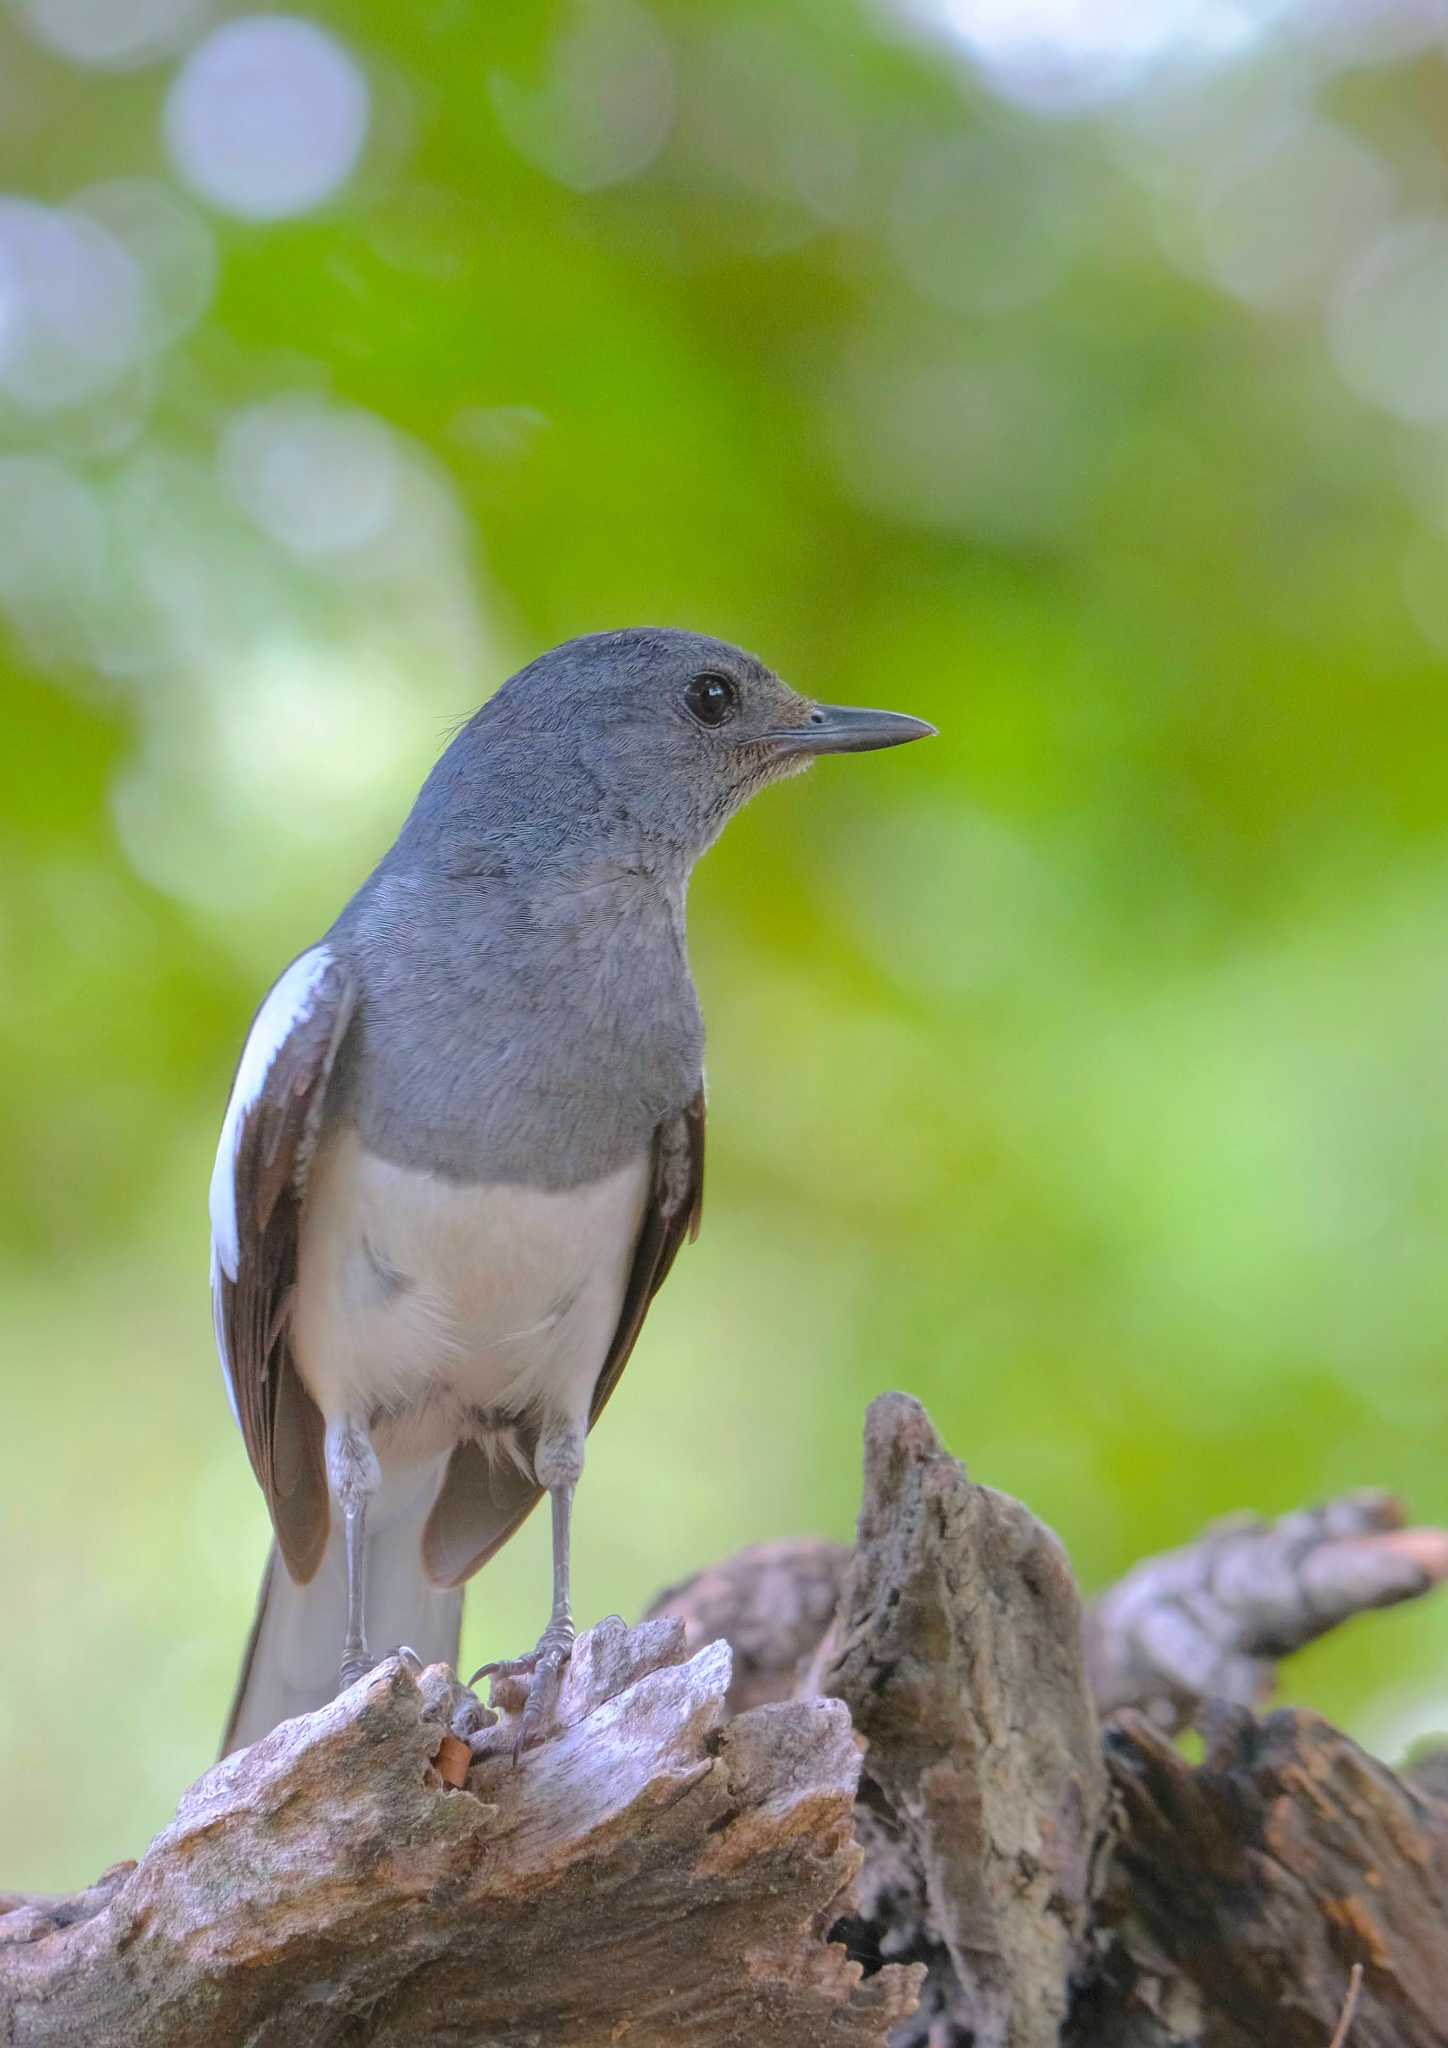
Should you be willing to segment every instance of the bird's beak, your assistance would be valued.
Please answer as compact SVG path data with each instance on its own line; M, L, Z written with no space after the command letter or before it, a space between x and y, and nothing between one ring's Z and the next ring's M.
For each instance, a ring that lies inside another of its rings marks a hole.
M937 735L935 726L905 714L846 706L815 705L799 727L769 732L765 737L783 752L813 755L882 749Z

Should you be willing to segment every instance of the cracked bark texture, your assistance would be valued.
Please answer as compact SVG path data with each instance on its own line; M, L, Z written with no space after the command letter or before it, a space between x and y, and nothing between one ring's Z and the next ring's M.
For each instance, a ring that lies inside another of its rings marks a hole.
M1119 2042L1135 2048L1261 2048L1322 2048L1333 2034L1355 1962L1363 1966L1363 1984L1350 2031L1351 2048L1441 2048L1448 2039L1448 1805L1400 1777L1315 1716L1283 1709L1262 1720L1226 1705L1208 1718L1206 1758L1194 1768L1159 1730L1133 1714L1108 1727L1106 1754L1116 1810L1094 1915L1097 1955L1067 2038L1072 2048Z
M789 1544L743 1555L660 1596L696 1645L738 1629L749 1645L752 1699L823 1690L845 1700L867 1745L857 1824L866 1855L856 1914L840 1929L866 1964L893 1956L928 1965L920 2006L892 2035L893 2048L1243 2048L1324 2046L1333 2033L1354 1961L1366 1976L1352 2043L1448 2048L1448 1873L1442 1865L1448 1771L1440 1752L1400 1778L1310 1715L1278 1714L1261 1723L1239 1709L1274 1684L1280 1659L1355 1614L1428 1593L1448 1572L1448 1533L1404 1527L1401 1507L1384 1493L1359 1494L1274 1521L1234 1516L1182 1550L1147 1560L1083 1615L1056 1541L1015 1502L969 1482L913 1401L891 1395L873 1405L866 1426L865 1496L855 1557L809 1542L798 1547L806 1598L790 1589ZM1165 1735L1193 1719L1211 1733L1204 1763L1191 1766ZM812 1649L807 1638L828 1577L839 1584L835 1610ZM1093 1716L1132 1705L1108 1720L1093 1769ZM770 1601L782 1618L771 1640Z
M868 1859L859 1889L860 1912L881 1955L926 1959L931 1972L920 2010L899 2041L970 2040L979 2048L1055 2040L1065 2016L1068 1986L1085 1950L1090 1852L1104 1819L1106 1787L1097 1724L1084 1681L1078 1591L1056 1539L1017 1502L969 1481L962 1465L944 1452L920 1404L896 1394L875 1402L866 1421L864 1500L856 1548L834 1627L815 1666L819 1691L846 1704L866 1747L859 1826Z
M895 1969L867 1980L826 1935L860 1860L850 1827L860 1757L843 1706L823 1700L773 1704L725 1723L730 1656L722 1644L687 1659L678 1625L609 1622L580 1639L566 1684L555 1735L516 1769L502 1757L474 1767L465 1791L446 1790L431 1765L442 1737L450 1674L435 1666L418 1681L393 1658L322 1710L223 1760L194 1787L138 1865L113 1873L75 1901L19 1904L0 1919L0 2039L17 2044L250 2044L499 2044L664 2044L684 2030L692 2042L753 2048L879 2044L913 2002L915 1972Z
M288 2043L652 2048L680 2036L702 2048L885 2048L1324 2048L1356 1962L1365 1970L1351 2048L1448 2048L1448 1804L1441 1756L1399 1777L1312 1716L1244 1712L1288 1650L1361 1608L1427 1591L1448 1561L1443 1532L1407 1530L1386 1496L1361 1496L1273 1524L1237 1520L1134 1572L1084 1617L1062 1549L1022 1505L970 1481L913 1400L895 1394L870 1409L858 1543L762 1545L673 1588L644 1625L603 1622L577 1644L553 1731L518 1767L490 1755L452 1792L433 1768L455 1693L451 1673L386 1663L321 1712L286 1724L200 1779L144 1856L68 1899L0 1898L0 2043L284 2048ZM1167 1733L1190 1713L1208 1738L1202 1763L1188 1763ZM1097 1724L1098 1703L1142 1706Z

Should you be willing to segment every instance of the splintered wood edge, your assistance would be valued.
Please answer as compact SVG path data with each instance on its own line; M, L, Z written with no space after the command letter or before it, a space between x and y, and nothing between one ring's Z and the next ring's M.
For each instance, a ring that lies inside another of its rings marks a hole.
M445 1785L455 1789L463 1789L472 1760L472 1753L467 1743L449 1732L444 1734L434 1761L434 1766Z

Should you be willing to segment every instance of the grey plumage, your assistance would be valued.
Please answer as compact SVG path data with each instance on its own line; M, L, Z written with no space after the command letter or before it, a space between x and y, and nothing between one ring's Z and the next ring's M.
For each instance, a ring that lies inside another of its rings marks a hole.
M212 1186L217 1337L248 1447L279 1542L227 1739L243 1741L330 1691L329 1652L345 1631L344 1676L366 1661L364 1583L369 1573L389 1629L412 1616L435 1653L456 1655L456 1610L431 1589L461 1581L506 1538L545 1489L553 1494L557 1564L553 1618L539 1651L539 1708L573 1632L567 1594L567 1528L585 1433L617 1380L652 1296L698 1211L702 1153L702 1024L685 951L684 902L690 868L743 801L821 752L894 744L929 730L915 721L815 706L740 651L700 635L644 629L573 641L517 674L457 735L427 780L395 844L317 947L292 965L258 1015L237 1076Z
M515 676L459 733L429 776L395 845L328 935L360 965L368 1000L343 1082L368 1146L391 1159L468 1179L514 1179L560 1188L598 1177L645 1144L662 1117L682 1109L699 1087L704 1033L684 947L684 900L689 870L739 804L768 778L773 764L763 748L734 751L728 774L719 774L717 736L665 714L680 668L741 667L783 712L810 708L746 657L702 636L637 632L596 636L558 649ZM420 1034L447 1044L447 1058L420 1065L412 1055Z

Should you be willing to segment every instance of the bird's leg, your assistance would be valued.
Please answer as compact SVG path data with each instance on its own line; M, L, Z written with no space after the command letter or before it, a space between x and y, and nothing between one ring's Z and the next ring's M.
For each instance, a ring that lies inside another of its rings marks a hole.
M560 1664L571 1652L577 1634L571 1608L571 1519L576 1482L571 1480L554 1486L550 1493L552 1524L553 1596L549 1623L538 1648L555 1657Z
M513 1746L515 1760L541 1732L557 1700L563 1668L573 1648L577 1633L571 1607L571 1522L574 1493L582 1465L583 1431L575 1424L542 1439L534 1460L535 1474L549 1491L552 1517L553 1596L549 1622L534 1649L520 1658L493 1662L481 1668L470 1682L475 1685L484 1675L494 1679L528 1677L530 1682Z
M329 1423L326 1435L326 1462L330 1490L343 1513L347 1596L346 1623L339 1675L339 1690L349 1686L371 1668L372 1661L367 1644L365 1606L366 1516L368 1502L380 1483L380 1469L365 1423L354 1415L346 1414Z

